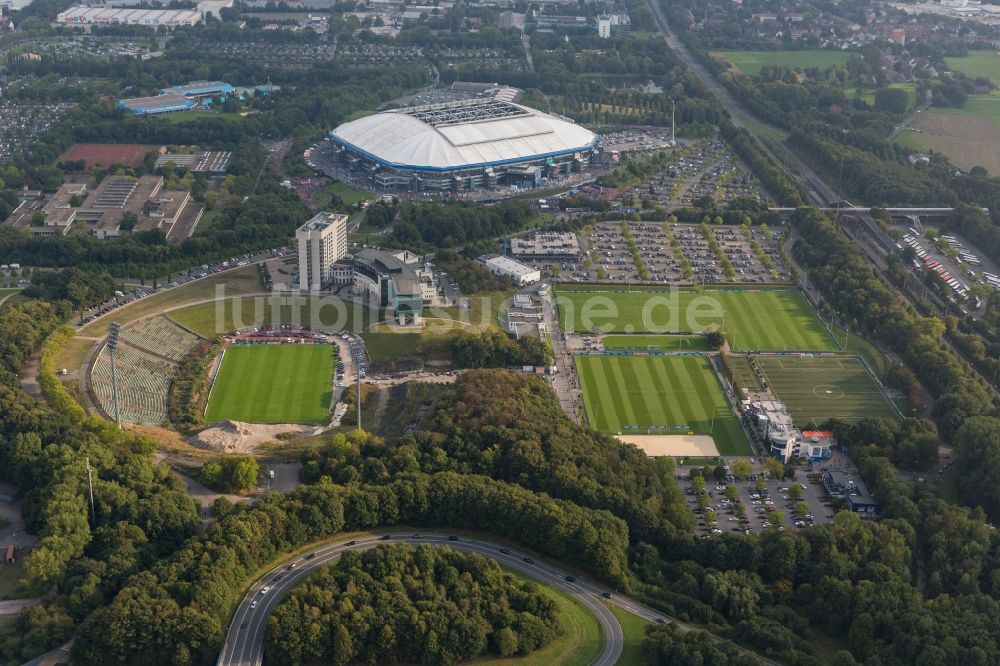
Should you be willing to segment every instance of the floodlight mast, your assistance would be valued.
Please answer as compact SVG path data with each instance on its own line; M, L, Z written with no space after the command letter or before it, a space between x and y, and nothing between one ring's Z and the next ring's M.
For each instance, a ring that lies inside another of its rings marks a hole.
M112 322L110 326L107 346L110 354L112 381L112 388L114 415L114 419L120 430L122 426L120 417L119 396L116 366L116 350L121 328L119 322Z

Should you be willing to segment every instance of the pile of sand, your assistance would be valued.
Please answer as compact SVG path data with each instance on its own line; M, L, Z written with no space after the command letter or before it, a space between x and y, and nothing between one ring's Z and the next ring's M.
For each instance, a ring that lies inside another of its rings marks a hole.
M222 421L213 424L191 437L189 441L194 446L201 448L224 453L252 453L257 446L275 439L281 434L287 433L298 434L311 431L309 426L290 424L257 424L234 421Z

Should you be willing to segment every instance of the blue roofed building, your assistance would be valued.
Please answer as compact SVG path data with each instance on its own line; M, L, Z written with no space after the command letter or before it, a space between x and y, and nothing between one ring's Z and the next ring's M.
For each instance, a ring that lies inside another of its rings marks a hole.
M154 115L189 110L195 106L196 102L183 96L175 94L163 94L154 96L119 100L118 108L124 109L137 116Z

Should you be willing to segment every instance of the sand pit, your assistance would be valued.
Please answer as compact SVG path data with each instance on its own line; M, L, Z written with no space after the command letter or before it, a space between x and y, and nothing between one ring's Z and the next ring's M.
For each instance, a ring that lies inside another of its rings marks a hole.
M616 438L623 442L633 444L650 456L695 457L714 457L719 455L717 448L712 437L704 435L623 435Z

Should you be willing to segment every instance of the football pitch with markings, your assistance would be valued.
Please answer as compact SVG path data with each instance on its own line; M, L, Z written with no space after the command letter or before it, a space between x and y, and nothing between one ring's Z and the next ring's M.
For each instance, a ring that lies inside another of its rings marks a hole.
M857 419L868 417L898 417L898 414L859 360L852 356L757 356L756 361L774 394L785 404L796 425L803 428L814 427L830 418Z
M680 333L703 332L709 328L722 327L733 351L837 351L838 347L803 294L798 289L685 289L676 291L608 288L595 286L589 291L576 287L560 288L555 293L562 330L589 333L598 330L607 333Z
M733 416L719 381L706 356L630 356L578 355L575 359L584 395L585 408L591 424L598 431L614 434L682 434L712 435L720 454L726 456L752 455L749 442L737 419Z
M206 412L206 421L233 420L254 423L319 423L327 420L331 402L335 347L325 344L262 344L258 345L233 345L226 351L212 390Z

